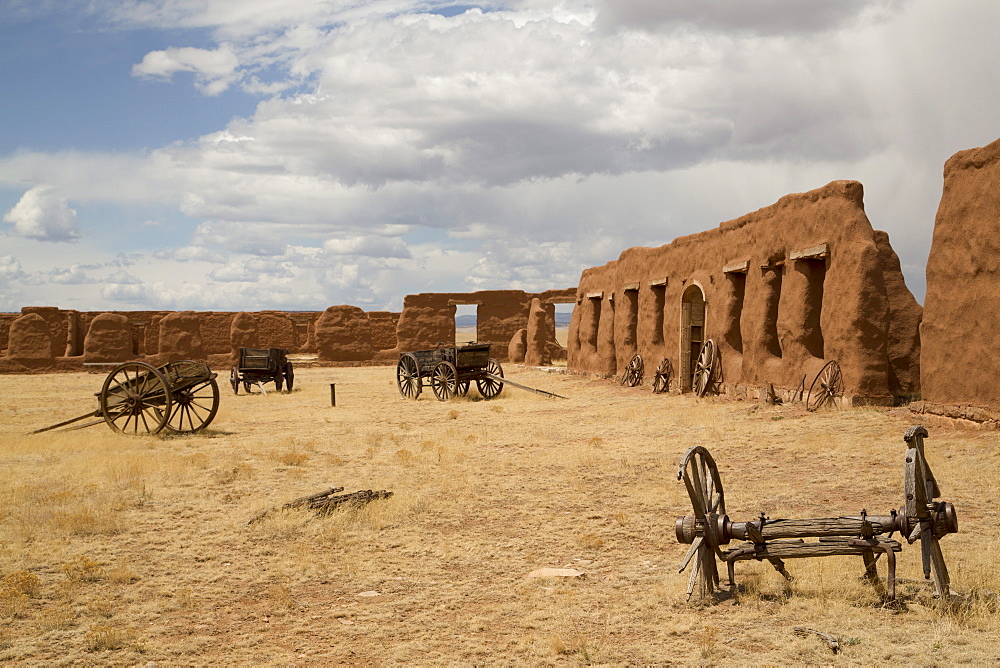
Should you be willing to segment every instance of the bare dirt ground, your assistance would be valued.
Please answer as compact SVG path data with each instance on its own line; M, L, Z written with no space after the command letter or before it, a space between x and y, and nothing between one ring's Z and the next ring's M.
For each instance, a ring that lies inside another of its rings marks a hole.
M789 561L795 580L787 584L766 564L737 564L738 593L709 605L685 603L686 574L676 573L685 548L674 539L674 518L690 512L690 501L676 477L677 462L688 446L705 445L719 462L730 517L745 521L758 515L800 518L887 512L903 505L903 431L919 420L902 409L856 409L808 415L800 408L650 393L649 387L623 388L608 380L506 367L508 378L570 397L553 400L509 387L493 402L473 397L438 403L428 388L418 401L403 400L396 391L393 368L299 368L294 392L234 396L224 383L220 413L205 434L171 438L122 436L100 425L82 431L25 436L25 432L93 409L103 373L0 377L0 660L13 663L122 664L650 664L1000 664L996 558L1000 434L928 424L927 454L944 494L958 509L960 531L941 542L961 602L945 611L918 585L901 585L901 605L889 605L861 579L861 559L845 557ZM306 510L279 512L248 526L254 513L331 486L393 491L392 498L319 518ZM899 557L899 577L921 581L919 548L906 545ZM529 578L531 571L546 567L579 569L582 578ZM819 636L794 633L799 624L837 636L843 649L835 656ZM330 407L330 383L336 383L337 407Z

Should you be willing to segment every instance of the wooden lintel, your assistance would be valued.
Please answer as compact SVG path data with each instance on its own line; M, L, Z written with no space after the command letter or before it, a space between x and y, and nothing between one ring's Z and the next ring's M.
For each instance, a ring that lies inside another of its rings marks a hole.
M585 297L588 299L603 299L604 293L600 291L596 292L586 293Z
M448 300L448 306L467 305L482 305L482 301L476 301L454 300Z
M815 246L790 253L789 259L794 260L822 259L829 256L829 249L828 244L824 243Z
M622 288L623 291L637 291L639 288L639 283L635 282L637 283L632 283L624 285Z
M737 262L727 265L723 267L723 273L746 273L749 268L749 260L742 260L744 261Z
M664 278L656 280L649 281L648 284L649 287L660 287L668 285L668 278L664 276Z

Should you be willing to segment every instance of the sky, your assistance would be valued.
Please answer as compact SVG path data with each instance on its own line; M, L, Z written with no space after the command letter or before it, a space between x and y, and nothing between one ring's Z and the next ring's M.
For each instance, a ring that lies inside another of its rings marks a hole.
M405 294L493 289L545 290L577 286L582 269L605 264L630 246L658 246L841 178L864 183L866 212L874 227L888 232L910 290L923 302L925 266L947 158L1000 137L999 3L992 0L492 0L465 4L425 0L0 0L0 312L43 305L82 310L321 310L336 303L399 311Z

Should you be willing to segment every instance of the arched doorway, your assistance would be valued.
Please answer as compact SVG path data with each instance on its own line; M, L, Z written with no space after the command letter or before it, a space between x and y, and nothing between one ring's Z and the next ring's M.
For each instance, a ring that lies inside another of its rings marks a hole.
M698 357L705 338L706 306L704 294L700 286L693 284L686 288L682 295L680 333L680 379L682 391L691 391L693 384L693 375Z

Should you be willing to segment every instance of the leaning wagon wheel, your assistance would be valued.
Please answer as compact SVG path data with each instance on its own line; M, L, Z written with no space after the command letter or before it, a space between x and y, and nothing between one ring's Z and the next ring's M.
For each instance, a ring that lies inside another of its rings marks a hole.
M476 380L477 387L481 395L488 400L492 399L499 395L503 388L504 382L488 377ZM503 378L504 374L501 365L496 360L491 358L487 361L486 372L496 377Z
M396 371L397 387L400 393L404 398L413 399L417 399L421 393L422 387L422 380L420 376L419 362L415 356L410 353L405 353L400 357Z
M693 507L695 522L703 526L703 534L695 537L681 563L679 573L683 571L695 557L687 589L687 598L691 597L695 584L699 584L699 594L703 597L711 595L720 581L715 556L722 557L717 526L718 519L726 514L723 488L717 466L708 450L701 446L693 446L686 451L679 464L677 478L683 480ZM678 525L677 530L679 535L682 527Z
M431 386L434 393L439 401L446 401L455 395L457 390L457 379L458 375L456 367L450 362L442 361L435 366L431 376Z
M824 365L811 384L806 401L806 410L812 412L826 406L836 406L838 398L842 397L844 392L844 384L839 363L835 360L831 360Z
M643 360L639 354L635 354L631 359L623 372L620 383L622 385L627 385L630 387L634 387L640 384L643 376Z
M238 368L235 366L231 368L230 383L234 393L238 395L238 390L240 382L240 378Z
M294 376L293 366L291 361L286 361L284 368L284 374L286 390L289 392L291 392L293 388Z
M923 453L917 448L911 448L906 451L904 477L905 505L904 509L911 532L907 539L910 543L920 540L923 573L926 580L933 578L935 590L940 601L947 601L950 594L950 578L939 543L939 538L949 532L957 531L957 524L951 504L935 502L933 498L933 480L929 483L927 477L928 468L925 463ZM951 526L943 530L940 537L935 531L939 514L943 515Z
M137 434L141 432L155 434L160 432L168 422L172 407L172 397L168 382L159 370L143 362L126 362L115 368L107 377L99 394L99 404L101 415L112 430L117 432Z
M657 394L669 391L669 385L672 372L672 364L669 358L664 358L655 371L653 383L653 392Z
M711 385L715 370L716 358L716 352L714 340L710 339L703 344L696 363L693 380L693 388L696 395L700 397L704 396L708 391Z
M211 423L218 411L220 400L220 394L217 381L212 377L199 382L194 385L172 392L173 407L166 426L167 430L176 433L193 433L201 431Z

